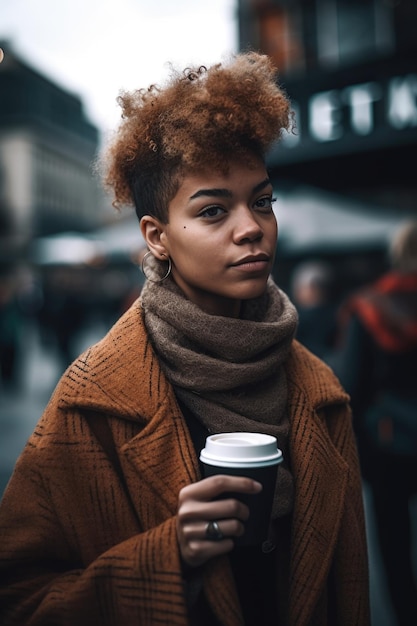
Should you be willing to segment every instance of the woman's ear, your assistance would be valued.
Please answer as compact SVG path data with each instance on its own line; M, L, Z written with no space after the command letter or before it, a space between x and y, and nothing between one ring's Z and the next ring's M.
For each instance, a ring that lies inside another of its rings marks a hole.
M164 261L168 255L166 248L162 242L165 229L165 225L163 224L157 219L149 215L144 215L140 221L140 228L144 239L149 249L154 255L157 258Z

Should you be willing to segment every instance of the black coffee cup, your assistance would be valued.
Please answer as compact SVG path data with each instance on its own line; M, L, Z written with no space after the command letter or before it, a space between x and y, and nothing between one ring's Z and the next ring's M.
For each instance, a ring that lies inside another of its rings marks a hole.
M278 468L283 459L282 452L277 447L277 441L275 437L259 433L236 432L215 434L207 437L205 447L200 454L200 459L203 465L205 477L220 474L249 477L259 482L263 485L262 491L256 494L228 493L222 494L221 499L233 497L247 504L251 514L245 524L245 531L243 535L235 539L235 544L241 546L252 546L261 544L267 540Z

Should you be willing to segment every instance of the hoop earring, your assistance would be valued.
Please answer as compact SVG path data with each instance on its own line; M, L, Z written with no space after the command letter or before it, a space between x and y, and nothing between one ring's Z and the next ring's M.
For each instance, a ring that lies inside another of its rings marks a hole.
M148 251L144 256L142 260L141 266L141 270L147 280L153 283L161 283L168 278L171 272L172 267L172 263L170 257L164 254L167 258L168 267L166 273L162 277L155 279L146 274L146 261L149 257L149 254L153 258L156 266L157 266L157 258L153 255L151 251ZM153 275L157 275L158 267L151 267L148 262L148 266L150 267L150 271Z

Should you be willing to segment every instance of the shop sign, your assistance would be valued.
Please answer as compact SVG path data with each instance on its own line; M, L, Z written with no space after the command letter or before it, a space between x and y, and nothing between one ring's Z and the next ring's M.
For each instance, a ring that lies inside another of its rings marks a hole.
M285 134L282 145L291 148L300 147L306 143L327 144L349 138L349 148L352 149L352 140L363 141L382 131L389 142L389 136L395 142L394 133L417 127L417 74L411 73L406 75L393 77L384 83L373 81L347 86L341 89L333 89L314 94L306 99L303 110L300 102L293 101L292 104L296 120L296 130L292 133Z

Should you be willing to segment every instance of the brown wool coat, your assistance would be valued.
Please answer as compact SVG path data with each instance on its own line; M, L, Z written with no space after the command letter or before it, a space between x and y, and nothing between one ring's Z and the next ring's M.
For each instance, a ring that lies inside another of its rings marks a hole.
M65 373L18 462L0 508L0 623L4 626L26 625L81 626L153 626L159 624L186 626L188 622L175 525L178 492L183 486L199 479L198 461L186 426L175 399L173 390L162 373L143 326L139 302L134 305L101 342L84 353ZM369 620L367 559L360 476L347 399L330 370L295 341L288 365L291 458L296 490L292 530L289 626L368 626ZM226 626L242 626L243 620L227 556L210 561L204 568L204 591L219 621ZM109 420L136 515L111 463L88 426L88 414L91 409ZM337 611L337 623L329 623L326 615L329 598Z

